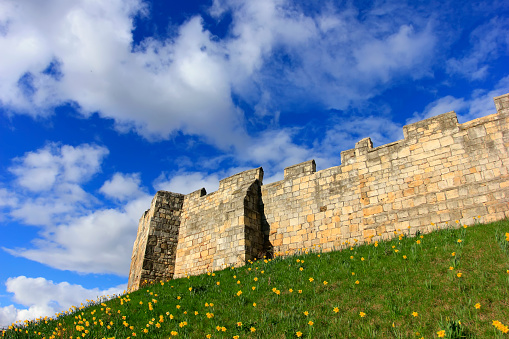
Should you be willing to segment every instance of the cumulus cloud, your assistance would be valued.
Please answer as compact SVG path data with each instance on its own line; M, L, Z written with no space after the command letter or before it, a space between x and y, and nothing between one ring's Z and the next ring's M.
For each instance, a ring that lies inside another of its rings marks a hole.
M338 5L328 2L309 12L302 3L285 0L242 1L238 0L214 0L209 10L212 20L220 21L227 12L233 19L222 39L213 35L200 15L196 15L176 28L174 36L167 39L147 38L139 42L133 42L134 17L147 15L147 8L141 0L99 2L87 0L71 2L52 0L45 3L45 16L40 16L40 2L4 1L0 19L1 25L0 50L7 51L0 56L0 105L12 113L47 116L51 109L63 103L74 102L85 117L97 111L103 117L112 118L120 131L134 130L149 140L169 138L179 132L197 136L223 150L232 151L241 159L247 147L257 142L257 137L248 134L246 126L252 123L261 126L269 121L272 127L278 123L280 112L288 111L296 100L301 104L317 103L322 107L343 110L358 106L403 78L419 78L432 76L434 63L442 60L436 47L440 38L440 14L429 14L403 2L383 2L367 6L362 13L352 4ZM496 17L471 32L471 49L445 62L448 72L482 79L487 73L486 61L507 49L507 19ZM45 189L53 184L57 168L50 162L44 168L36 167L23 179L26 187ZM253 105L255 117L239 108L237 99ZM446 50L450 41L439 41ZM289 134L284 131L270 133Z
M321 103L327 107L340 109L371 96L403 73L418 77L426 76L436 40L432 24L418 13L408 15L410 10L403 5L387 10L375 5L361 20L357 9L350 4L340 9L329 3L312 13L287 0L240 1L236 0L214 1L209 13L218 21L228 11L233 19L226 36L220 40L204 27L203 19L198 14L182 24L171 39L159 40L149 37L134 46L132 34L134 16L146 14L146 8L140 0L99 2L87 0L71 2L52 0L45 3L45 16L40 16L40 2L5 1L0 21L5 23L0 40L0 49L7 52L0 55L0 104L12 113L47 116L51 109L63 103L75 102L84 116L97 112L103 117L114 119L118 130L132 130L149 139L169 138L178 131L203 137L206 141L222 149L241 149L253 141L246 131L246 114L232 101L232 94L258 106L257 112L267 116L278 113L278 107L297 97ZM403 24L392 11L402 14L411 19ZM50 177L46 184L50 186L52 175L48 167L43 173ZM39 174L34 180L44 181Z
M59 145L55 143L51 143L40 149L34 152L28 152L22 157L16 158L12 161L16 164L9 169L14 174L19 185L28 190L34 192L40 192L49 190L57 185L78 184L90 179L90 177L99 171L101 161L109 152L105 147L94 145L83 144L76 147L68 145Z
M130 31L132 27L130 16L142 9L141 1L125 1L115 0L99 6L92 1L69 2L60 0L55 0L43 3L35 1L11 1L3 2L0 20L5 24L0 41L3 52L0 58L0 72L2 76L0 100L10 108L32 115L48 115L48 108L69 99L61 90L59 80L55 73L46 71L51 65L58 66L63 81L70 76L77 67L83 67L80 75L103 69L112 61L111 55L117 55L116 50L128 48L132 37ZM90 78L82 77L77 81L84 80L83 85L91 85ZM92 94L85 89L85 96ZM43 10L46 15L39 15Z
M111 273L123 276L128 274L132 247L136 234L139 217L150 204L151 196L142 188L139 174L115 173L110 180L105 181L99 191L119 204L119 207L110 208L98 207L99 199L84 188L84 184L101 171L101 164L108 151L105 147L85 144L75 146L50 144L42 148L14 159L10 170L15 177L9 188L0 189L0 205L6 210L5 214L26 224L41 226L42 230L29 248L4 248L9 254L26 258L62 270L69 270L82 273Z
M141 181L139 173L131 174L115 173L111 180L107 180L99 190L101 193L110 198L122 201L124 201L134 197L136 197L143 193L143 191L140 187Z
M14 174L17 187L16 194L11 189L10 193L12 210L11 216L31 225L52 225L61 218L65 219L71 211L78 214L96 199L84 190L80 185L92 178L100 169L100 164L109 151L103 146L84 144L78 146L62 145L51 143L33 152L28 152L21 157L13 158L13 165L8 169ZM13 205L13 196L17 200L17 204Z
M22 248L10 249L5 249L8 253L42 263L54 268L82 273L110 273L122 276L128 276L132 248L136 235L138 221L144 210L150 206L151 196L145 195L144 196L128 203L125 208L113 209L103 209L92 211L80 218L72 218L69 222L61 224L51 228L51 232L43 234L43 237L33 240L34 247L26 249Z
M233 16L233 25L231 29L231 38L227 42L233 66L244 75L239 78L243 79L260 69L271 52L282 44L290 46L298 46L316 36L317 31L313 19L305 15L288 1L280 0L242 1L219 1L215 0L210 11L213 16L220 17L225 11L230 11Z
M15 322L22 319L18 319L17 315L17 311L18 311L14 305L8 305L10 306L0 307L0 327L6 327Z
M85 304L89 300L95 300L99 297L122 294L126 287L126 284L121 285L104 290L96 288L92 289L87 289L79 285L70 284L66 282L56 283L41 277L37 278L30 278L23 276L19 276L14 278L9 278L6 283L7 291L13 294L13 300L17 303L27 307L24 309L19 309L12 305L0 307L0 326L7 326L17 321L30 320L47 316L51 317L56 313L66 311L72 306L80 307L81 303Z
M226 69L225 54L220 45L214 42L210 32L204 30L201 17L192 18L181 26L175 40L159 41L149 38L134 47L132 42L133 17L146 9L139 0L99 2L87 0L72 2L53 0L45 3L45 16L40 16L39 2L26 2L6 1L2 20L9 24L0 40L0 48L6 51L0 58L2 80L0 84L0 103L12 113L29 114L33 116L44 116L54 107L66 102L78 103L80 112L86 116L97 111L101 116L114 119L119 130L133 129L147 138L166 138L178 130L203 136L210 142L224 148L232 144L225 137L242 139L242 131L238 131L242 121L241 113L232 104Z

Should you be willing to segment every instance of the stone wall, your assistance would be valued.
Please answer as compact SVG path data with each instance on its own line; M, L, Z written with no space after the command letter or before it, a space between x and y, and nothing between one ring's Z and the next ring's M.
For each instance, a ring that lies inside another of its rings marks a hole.
M472 224L476 216L487 222L509 217L509 94L494 98L498 113L461 124L458 123L455 112L450 112L403 127L404 139L374 149L370 138L361 139L353 149L341 152L341 165L316 172L316 163L312 160L286 168L283 180L262 186L263 172L261 168L243 172L220 181L219 191L208 194L202 189L185 196L167 192L158 192L150 208L140 220L137 239L134 245L129 282L130 290L137 289L140 281L193 275L234 265L242 265L248 260L261 256L269 250L283 254L306 248L320 248L325 251L353 244L391 238L398 229L414 234L418 231L423 233L457 220L463 224ZM172 222L161 222L167 212L171 210ZM174 202L174 208L164 208L171 201L181 201L182 205Z
M433 224L438 228L457 220L463 224L470 224L479 216L486 222L509 217L509 158L508 154L509 144L509 95L495 98L498 113L458 125L456 113L450 112L403 127L405 139L375 148L369 138L359 141L354 149L341 152L342 165L315 172L314 160L285 169L285 178L281 181L262 186L262 197L269 241L275 252L285 253L304 248L320 247L326 250L360 242L390 238L396 230L409 230L410 234L429 231Z
M129 277L128 290L137 290L145 280L150 281L155 281L172 279L174 274L177 243L179 234L182 207L185 195L162 191L158 191L152 201L151 208L144 213L139 223L137 238L134 244Z
M261 240L257 241L253 238L262 238L261 228L254 225L260 220L259 205L259 188L263 179L263 170L259 168L240 173L220 181L219 190L205 196L205 188L185 196L181 225L177 249L177 255L175 271L175 277L180 277L185 275L202 273L208 270L217 270L227 266L244 264L246 260L250 259L260 246Z

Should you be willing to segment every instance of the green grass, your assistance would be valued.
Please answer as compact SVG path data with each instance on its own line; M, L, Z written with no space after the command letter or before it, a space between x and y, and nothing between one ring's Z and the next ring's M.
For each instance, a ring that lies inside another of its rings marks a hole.
M498 321L505 326L509 326L509 241L505 238L509 228L509 220L499 222L441 230L413 237L400 233L392 240L325 253L317 251L270 260L260 260L242 267L145 286L136 292L116 297L108 301L96 301L53 319L44 319L14 326L3 334L6 338L168 338L177 333L177 338L223 338L296 338L298 333L304 338L436 338L442 330L445 338L509 338L509 333L505 334L501 325L495 326L492 321Z

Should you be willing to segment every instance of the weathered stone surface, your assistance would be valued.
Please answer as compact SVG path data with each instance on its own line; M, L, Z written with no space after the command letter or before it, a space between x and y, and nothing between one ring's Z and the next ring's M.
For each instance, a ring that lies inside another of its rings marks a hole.
M313 160L285 168L284 180L262 186L263 170L259 168L243 172L222 180L217 191L207 195L204 189L185 195L160 191L155 196L150 209L140 219L137 239L134 245L129 280L129 290L136 290L143 281L165 280L189 274L193 275L234 265L243 265L248 260L275 253L289 253L305 248L320 248L327 251L359 243L392 238L397 230L413 234L456 223L471 224L479 217L484 223L509 217L509 94L494 98L498 113L459 124L453 111L403 127L405 139L374 148L369 138L361 139L353 149L341 152L341 165L316 172L316 166Z
M153 199L150 209L146 211L140 220L137 237L134 245L129 276L128 289L130 291L138 289L145 280L150 281L173 279L176 252L177 242L180 225L180 216L185 195L162 191L158 191Z

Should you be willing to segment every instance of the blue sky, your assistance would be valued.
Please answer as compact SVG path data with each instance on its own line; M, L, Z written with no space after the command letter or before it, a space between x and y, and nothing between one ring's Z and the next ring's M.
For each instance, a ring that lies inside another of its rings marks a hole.
M3 0L0 4L0 256L0 327L17 320L53 314L100 295L117 293L125 289L137 223L156 191L162 189L186 194L204 186L209 193L217 189L219 180L235 173L260 166L264 167L266 183L282 179L284 167L315 158L319 170L340 164L340 152L354 147L358 140L370 136L376 147L403 138L402 126L431 116L455 110L461 123L496 112L492 98L509 92L509 6L506 1L354 1L221 0L209 1L75 0Z

